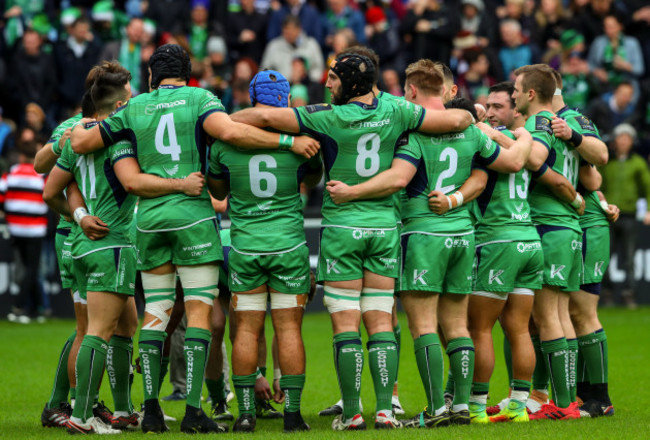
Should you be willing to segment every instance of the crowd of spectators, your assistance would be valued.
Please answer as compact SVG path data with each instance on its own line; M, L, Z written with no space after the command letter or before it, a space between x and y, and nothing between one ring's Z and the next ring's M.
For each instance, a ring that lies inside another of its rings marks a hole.
M16 162L21 143L32 142L43 146L55 125L78 111L87 71L101 59L117 59L131 71L133 93L148 92L148 60L157 45L177 42L193 57L191 85L213 90L230 112L249 106L248 83L258 70L272 67L290 79L294 101L301 104L328 101L328 93L324 86L329 60L353 44L364 44L376 50L381 60L380 88L400 96L403 73L408 63L424 57L447 63L454 72L460 95L484 103L489 86L512 77L512 72L522 65L541 62L557 68L563 74L565 102L580 109L595 121L605 141L614 148L614 129L623 122L635 129L633 149L647 162L650 156L650 3L646 0L100 0L0 0L0 168Z

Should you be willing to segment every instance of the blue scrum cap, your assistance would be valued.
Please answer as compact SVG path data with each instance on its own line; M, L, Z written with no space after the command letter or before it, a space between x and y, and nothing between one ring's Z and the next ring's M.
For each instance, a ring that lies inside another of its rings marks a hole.
M283 75L276 71L270 70L265 70L256 74L250 83L249 92L252 106L258 103L275 107L288 107L288 98L290 89L290 85L288 81Z

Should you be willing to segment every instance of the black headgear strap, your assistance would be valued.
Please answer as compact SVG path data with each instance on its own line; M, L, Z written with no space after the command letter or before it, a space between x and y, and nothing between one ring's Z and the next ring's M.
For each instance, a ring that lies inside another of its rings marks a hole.
M148 63L152 73L151 85L152 89L157 89L162 80L169 78L180 78L189 82L191 70L191 64L189 55L181 46L173 44L168 44L157 48Z
M346 103L350 100L357 97L365 95L371 91L374 83L375 71L374 67L370 59L362 55L347 53L343 53L337 56L336 61L331 68L334 73L340 78L342 88L341 101Z

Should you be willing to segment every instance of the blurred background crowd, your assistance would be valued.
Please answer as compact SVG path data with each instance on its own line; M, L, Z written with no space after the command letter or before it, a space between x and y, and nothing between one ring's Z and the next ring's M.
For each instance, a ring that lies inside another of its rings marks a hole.
M29 157L42 146L58 123L78 112L87 71L101 59L116 59L131 71L133 94L148 92L147 61L157 46L167 43L181 44L192 56L192 84L215 92L230 112L250 106L248 83L259 69L277 69L290 80L294 106L329 101L324 85L329 61L351 45L364 44L375 50L381 59L380 89L402 96L403 71L410 62L426 57L450 65L461 95L484 105L490 85L512 78L512 71L525 64L547 63L563 74L565 102L591 117L611 149L610 163L604 170L603 190L610 202L619 205L626 220L620 253L627 256L624 270L630 278L636 246L640 222L650 223L645 207L636 203L650 194L650 2L646 0L154 0L0 0L0 171L6 172L15 162L29 163ZM44 233L45 272L56 273L51 236L56 224L51 218ZM7 183L0 183L0 201L4 201Z

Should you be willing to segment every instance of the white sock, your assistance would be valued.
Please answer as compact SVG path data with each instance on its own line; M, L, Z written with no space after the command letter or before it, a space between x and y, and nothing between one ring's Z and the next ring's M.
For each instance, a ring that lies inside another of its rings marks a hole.
M519 401L520 402L525 404L526 403L528 399L529 393L528 391L522 391L512 390L511 394L510 399Z
M472 403L475 403L485 405L487 404L487 394L471 394L469 401Z
M468 405L466 404L454 404L452 407L452 411L457 412L464 410L468 410Z
M446 406L442 406L441 408L436 409L434 415L437 416L438 416L442 414L447 410Z

